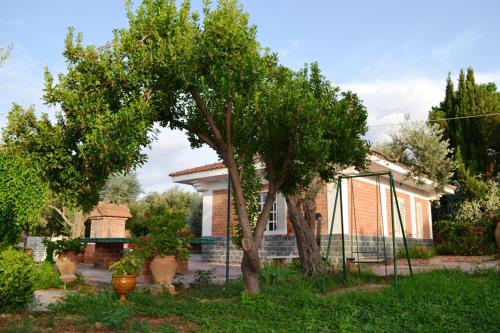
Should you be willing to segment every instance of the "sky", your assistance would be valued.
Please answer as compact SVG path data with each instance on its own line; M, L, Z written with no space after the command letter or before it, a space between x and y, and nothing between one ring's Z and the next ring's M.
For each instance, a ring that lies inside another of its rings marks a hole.
M500 85L500 44L497 39L500 32L500 0L466 0L377 1L285 0L242 0L243 8L249 13L251 23L257 26L257 36L262 45L278 53L281 63L297 70L306 63L317 62L327 78L343 90L351 90L360 96L368 110L369 140L374 143L386 141L391 126L377 126L402 122L406 113L413 120L425 120L429 110L443 99L446 78L449 72L455 80L461 68L474 67L477 82L494 82ZM102 44L111 39L113 29L127 26L123 0L46 0L2 0L0 7L0 45L13 44L12 56L0 67L0 128L6 125L6 116L13 102L26 106L34 105L37 111L53 115L56 110L43 104L43 72L46 65L53 74L66 71L62 54L67 28L72 26L84 35L84 44ZM167 174L175 171L217 161L217 155L208 147L192 150L183 132L163 130L151 150L147 151L150 159L137 172L144 191L163 191L175 185ZM200 1L192 1L194 11L201 8Z

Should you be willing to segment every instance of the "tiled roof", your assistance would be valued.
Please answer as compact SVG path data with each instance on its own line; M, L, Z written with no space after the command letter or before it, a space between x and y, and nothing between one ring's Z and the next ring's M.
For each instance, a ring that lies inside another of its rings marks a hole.
M222 162L216 162L218 163L213 163L188 169L182 170L169 174L169 176L173 177L190 174L207 171L220 169L224 169L226 165Z
M97 206L90 212L89 218L96 217L112 217L131 218L132 216L128 207L124 205L109 203L99 202Z
M220 169L224 169L226 165L222 162L216 162L218 163L214 163L200 166L183 170L177 171L173 173L169 174L169 176L173 177L191 174L207 171ZM396 162L390 159L383 154L379 152L375 151L372 151L372 154L384 159L390 162L398 165L405 168L409 169L409 167L401 163Z

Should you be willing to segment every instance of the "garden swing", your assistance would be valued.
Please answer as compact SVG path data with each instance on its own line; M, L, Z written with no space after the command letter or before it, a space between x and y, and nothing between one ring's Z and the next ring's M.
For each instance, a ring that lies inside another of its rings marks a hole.
M388 260L386 243L387 231L380 219L383 204L381 192L380 177L387 176L389 180L392 233L393 274L393 285L397 287L397 262L396 229L395 212L396 212L401 230L406 258L407 258L410 275L413 275L413 272L409 255L406 237L394 183L392 172L379 172L351 175L342 175L337 178L337 187L331 224L325 261L325 267L328 263L330 257L335 217L338 203L340 207L341 238L343 278L346 282L347 272L346 265L348 260L352 264L357 264L359 272L361 264L365 264L384 263L386 278L388 275ZM375 177L376 201L376 236L375 241L376 251L363 249L360 250L358 236L358 229L356 216L355 195L353 183L351 180L350 192L351 202L351 225L353 230L349 230L351 255L348 259L346 256L346 243L345 239L343 206L342 191L342 179L349 179L358 178L361 177ZM380 253L380 242L382 242L382 253ZM396 206L396 211L393 207Z

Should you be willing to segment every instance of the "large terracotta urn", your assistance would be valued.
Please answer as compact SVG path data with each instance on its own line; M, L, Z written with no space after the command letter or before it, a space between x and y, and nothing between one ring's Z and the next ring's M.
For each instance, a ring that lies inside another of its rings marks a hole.
M135 288L136 284L136 276L134 275L126 275L122 276L113 276L112 279L112 283L114 288L118 293L120 296L120 300L121 302L126 301L126 294L133 290Z
M76 276L75 274L77 270L78 260L77 255L73 252L62 252L56 259L56 265L59 271L61 280L64 282L71 282L75 280Z
M167 287L170 293L175 293L175 289L173 285L172 286L172 281L177 269L177 261L176 256L172 255L166 256L162 256L156 255L153 259L150 264L151 272L156 283Z

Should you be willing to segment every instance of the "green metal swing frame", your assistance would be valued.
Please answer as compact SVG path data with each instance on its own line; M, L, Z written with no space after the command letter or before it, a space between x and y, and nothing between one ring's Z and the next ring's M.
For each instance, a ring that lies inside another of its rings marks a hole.
M394 178L392 172L388 171L389 172L378 172L350 175L340 175L337 179L337 187L331 224L329 235L327 251L325 259L325 273L329 261L330 255L332 251L331 247L333 235L334 224L338 202L340 202L340 209L342 253L342 259L343 279L345 283L347 278L345 246L344 220L342 194L342 180L363 177L376 177L377 203L377 211L379 206L380 186L379 178L382 176L388 176L389 180L390 193L391 211L392 237L393 263L393 286L397 287L398 280L396 236L395 229L395 212L394 205L396 208L397 215L401 228L404 247L409 269L410 275L413 275L413 271L409 254L405 230L402 219L394 183ZM382 236L384 244L384 253L385 251L385 236L382 229ZM378 225L377 228L377 257L379 252L378 245ZM386 277L387 275L387 257L385 252L385 257ZM357 243L357 228L356 230L356 245ZM377 221L378 219L378 210L377 212ZM350 196L354 196L353 192ZM358 252L358 260L359 258L359 250ZM358 270L359 268L359 261L358 263ZM354 220L356 219L354 214Z

